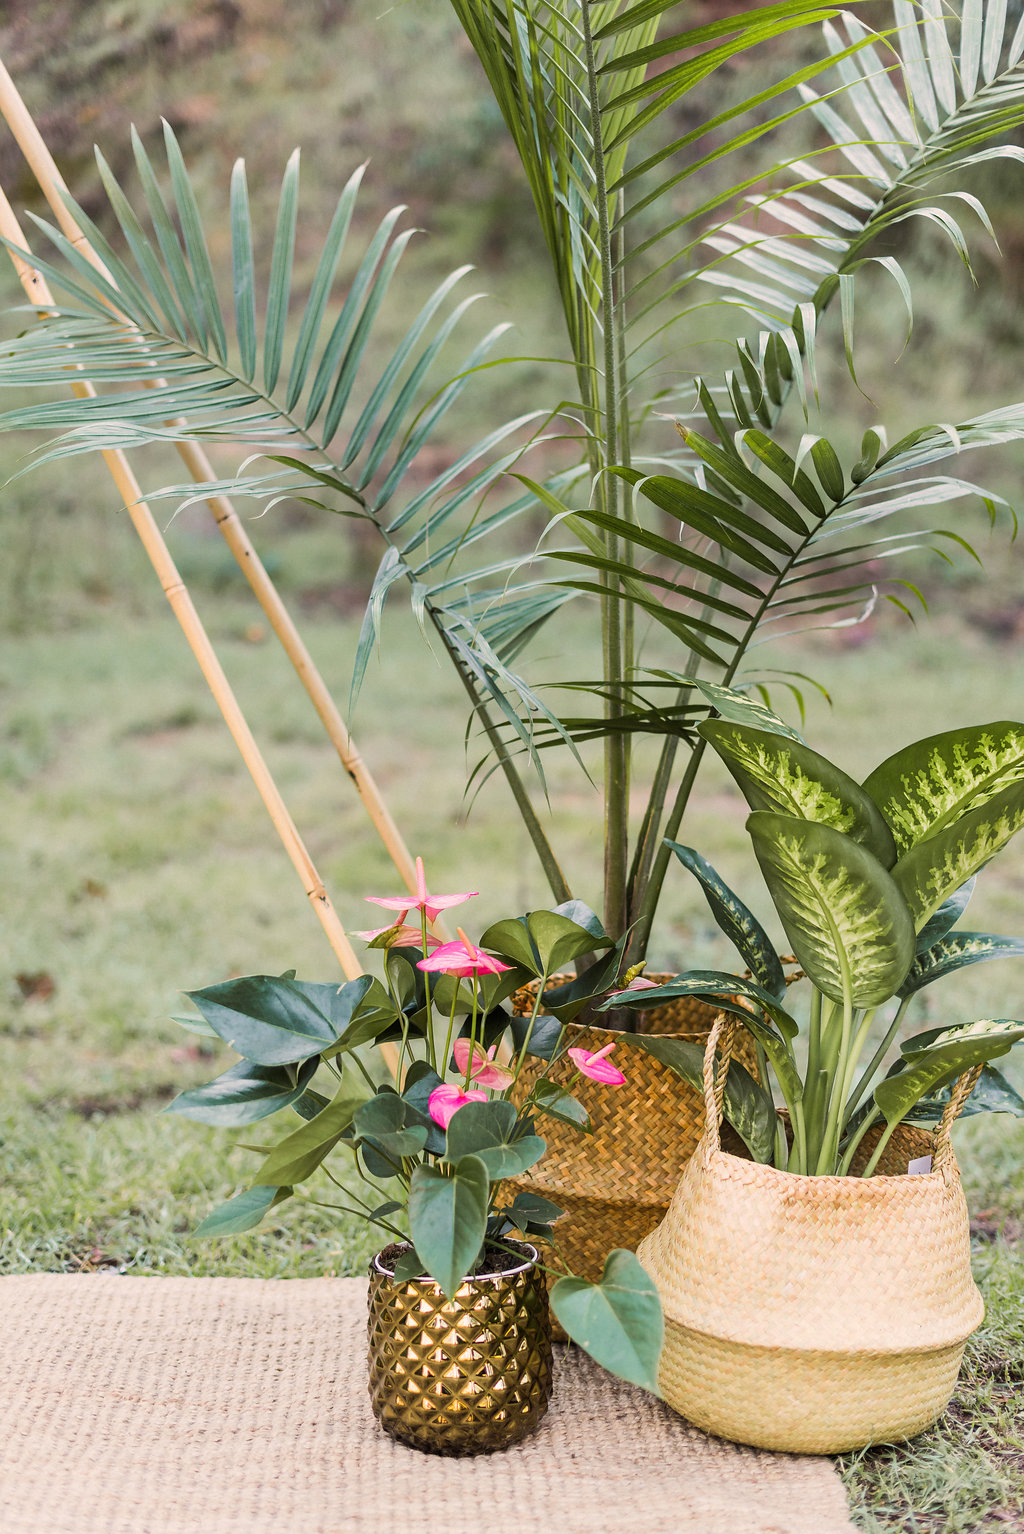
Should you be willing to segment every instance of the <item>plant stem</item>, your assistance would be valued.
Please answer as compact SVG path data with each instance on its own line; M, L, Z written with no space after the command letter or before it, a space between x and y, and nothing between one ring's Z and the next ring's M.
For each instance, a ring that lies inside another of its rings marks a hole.
M907 997L902 1000L892 1022L883 1039L868 1065L863 1072L848 1102L844 1124L849 1121L856 1110L867 1087L895 1039L911 998Z
M606 515L617 516L619 503L619 480L605 471L618 462L620 397L616 335L617 313L613 257L597 68L590 14L594 0L581 0L580 20L586 65L594 193L598 222L604 366L603 438L600 490L601 505ZM630 737L622 730L607 735L604 747L605 830L605 927L614 938L620 937L627 926L628 820ZM606 717L614 718L625 709L625 675L631 668L623 626L622 597L617 576L601 574L606 593L601 599L604 680L609 694L605 704ZM617 564L623 556L619 538L610 532L605 535L606 559Z

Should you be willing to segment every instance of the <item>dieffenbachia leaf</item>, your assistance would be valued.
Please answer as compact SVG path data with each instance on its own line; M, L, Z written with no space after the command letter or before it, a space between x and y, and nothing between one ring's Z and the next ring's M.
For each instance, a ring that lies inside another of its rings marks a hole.
M657 1289L634 1253L618 1248L608 1255L600 1282L595 1283L579 1278L564 1277L558 1280L551 1290L551 1309L569 1337L587 1351L603 1367L625 1380L657 1393L658 1364L663 1340L664 1324Z
M739 1061L732 1060L727 1074L724 1101L724 1116L745 1143L756 1161L765 1164L771 1163L775 1139L776 1112L771 1094L755 1080ZM637 1035L625 1033L623 1044L641 1048L669 1067L699 1093L703 1090L704 1045L696 1042L665 1035Z
M995 1067L985 1064L978 1081L961 1110L961 1117L968 1117L984 1113L1005 1113L1024 1119L1024 1099ZM940 1121L950 1099L952 1088L951 1082L946 1087L918 1100L905 1116L905 1121L912 1123L934 1124Z
M181 1093L165 1109L217 1127L237 1127L256 1122L296 1103L303 1095L319 1064L319 1057L314 1056L292 1070L285 1066L260 1066L243 1059L213 1081Z
M649 1010L680 997L695 997L708 1001L745 1019L751 1017L751 1007L742 1003L749 1001L768 1017L783 1038L790 1039L796 1036L799 1027L772 995L755 981L720 971L687 971L662 985L637 991L626 990L614 993L594 1009L597 1013L623 1007L632 1010Z
M896 847L891 833L877 806L859 784L818 753L802 743L775 734L719 719L703 722L697 729L722 759L754 811L772 811L828 826L862 844L888 869L896 860Z
M924 954L951 931L965 911L971 898L977 879L976 874L949 897L922 928L917 935L917 955Z
M910 909L917 930L921 930L947 899L999 852L1024 824L1024 781L1003 790L980 807L964 814L953 824L915 844L897 863L891 873Z
M448 1298L452 1298L477 1259L485 1238L490 1185L487 1169L477 1156L469 1154L453 1165L420 1163L414 1167L410 1181L408 1209L412 1241L426 1270L438 1283Z
M903 1047L905 1068L883 1080L874 1089L875 1102L889 1123L898 1123L918 1101L974 1066L1006 1054L1015 1043L1024 1038L1024 1022L1007 1019L994 1019L937 1030L906 1041ZM927 1040L925 1047L913 1048Z
M914 929L909 910L892 876L866 847L831 826L758 810L748 817L747 827L771 895L797 959L815 986L831 999L861 1007L876 1006L893 995L909 971L915 952Z
M1024 940L1010 936L968 932L951 932L926 951L919 953L908 975L897 993L902 998L909 996L934 981L961 968L981 962L1013 956L1024 956Z
M965 727L929 737L901 749L882 763L865 780L864 789L878 805L892 829L901 856L918 843L950 827L969 811L978 809L1013 784L1024 782L1024 723L1001 721L986 725Z
M732 943L760 985L777 999L783 999L786 991L785 976L777 954L762 926L746 906L725 883L710 864L693 849L666 839L665 843L701 884L716 922Z

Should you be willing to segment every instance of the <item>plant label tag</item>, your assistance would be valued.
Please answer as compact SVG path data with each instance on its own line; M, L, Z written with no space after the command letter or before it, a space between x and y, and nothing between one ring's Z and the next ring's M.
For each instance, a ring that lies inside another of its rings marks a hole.
M932 1169L932 1155L927 1155L910 1161L908 1167L908 1175L918 1175L930 1173Z

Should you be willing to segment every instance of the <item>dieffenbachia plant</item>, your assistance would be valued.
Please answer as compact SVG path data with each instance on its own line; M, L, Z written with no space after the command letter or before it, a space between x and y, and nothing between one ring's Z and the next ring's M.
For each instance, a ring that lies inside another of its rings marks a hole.
M393 1240L410 1244L394 1270L399 1280L429 1273L450 1298L485 1255L519 1233L557 1243L558 1205L532 1192L510 1190L506 1180L526 1173L545 1155L544 1117L590 1132L588 1113L572 1092L549 1077L550 1064L567 1054L578 1074L615 1086L627 1079L602 1051L568 1047L564 1026L584 1004L583 986L559 987L543 996L551 976L582 955L599 955L591 972L595 984L607 986L619 972L621 945L611 943L593 913L579 903L493 924L477 945L464 936L441 946L426 930L438 911L472 897L429 895L418 863L420 893L376 901L397 913L391 926L359 935L384 952L385 981L366 976L341 984L299 982L294 975L239 977L189 993L201 1016L178 1018L185 1027L227 1042L242 1058L215 1080L179 1095L168 1110L220 1128L242 1128L289 1109L300 1119L264 1156L250 1186L216 1209L197 1227L197 1236L226 1236L252 1229L272 1210L291 1197L367 1219ZM662 1325L658 1294L633 1253L620 1249L609 1254L600 1283L562 1275L551 1289L551 1304L567 1334L618 1375L655 1391ZM366 1067L367 1044L391 1043L397 1050L394 1082L378 1085ZM503 1003L526 984L533 988L530 1014L513 1017ZM527 1055L546 1062L530 1084L517 1087ZM502 1041L507 1065L494 1057Z
M926 221L971 265L964 209L987 229L988 212L967 185L978 162L1024 159L1012 136L1024 120L1024 24L1002 3L894 0L891 28L871 32L856 1L780 0L704 21L670 0L451 0L522 163L565 323L566 355L552 359L543 395L531 374L529 409L423 474L425 452L494 354L501 326L449 361L471 300L459 298L465 267L436 287L392 350L376 337L410 234L391 211L352 257L360 170L344 186L307 293L295 294L298 158L284 176L276 228L262 255L252 227L244 162L237 162L216 239L208 237L178 144L168 129L166 177L135 138L138 194L131 197L99 159L109 207L103 231L76 205L73 214L106 268L99 274L73 239L37 219L50 247L42 269L56 300L0 349L0 383L18 394L0 428L57 431L41 458L187 437L239 446L240 467L214 486L172 485L157 493L199 499L213 489L265 504L294 496L370 526L382 552L354 662L357 687L379 634L385 601L403 583L419 622L454 665L558 903L573 896L530 777L548 746L603 745L604 926L643 956L662 886L706 744L694 727L713 712L715 687L757 683L750 648L783 626L849 621L892 587L877 575L908 549L964 546L963 525L921 526L931 507L983 503L993 515L999 498L935 464L1024 435L1024 403L919 428L890 444L880 424L850 453L848 407L830 408L821 351L836 339L855 370L855 314L875 302L871 278L895 283L913 316L912 270L893 251L893 230ZM600 675L534 671L524 657L532 638L570 603L595 600L602 622ZM578 460L550 479L523 452L536 435L578 442ZM654 623L675 649L663 669L641 671L633 628ZM640 784L632 744L653 734L663 743L638 817L629 814ZM693 363L711 300L721 305L727 352ZM97 398L25 402L27 389L63 390L71 366L97 386ZM823 45L780 67L780 40L823 26ZM787 125L813 119L818 142L805 154L787 149ZM570 716L548 702L547 686L590 699ZM210 249L230 248L230 282L216 274ZM552 520L539 553L534 545L538 512Z
M806 1051L797 1052L798 1024L786 1004L787 988L781 962L760 922L694 849L672 842L671 849L702 886L716 921L734 943L751 978L712 971L688 972L656 990L615 996L607 1005L648 1007L675 996L698 996L739 1017L757 1041L761 1083L734 1061L727 1076L725 1113L757 1159L800 1174L846 1174L868 1129L883 1126L864 1170L870 1176L895 1126L904 1121L934 1122L941 1114L955 1077L983 1065L972 1108L1024 1114L1024 1102L990 1063L1024 1038L1024 1021L1003 1018L951 1023L901 1039L897 1061L883 1069L915 995L935 981L970 964L1024 954L1023 939L960 929L959 924L978 873L1024 825L1024 723L1009 722L962 728L925 738L894 753L859 785L769 713L737 696L729 701L733 717L703 722L699 733L726 764L752 809L745 825L782 927L811 988ZM631 1037L699 1085L702 1052L678 1040ZM775 1113L769 1071L789 1112L791 1142Z

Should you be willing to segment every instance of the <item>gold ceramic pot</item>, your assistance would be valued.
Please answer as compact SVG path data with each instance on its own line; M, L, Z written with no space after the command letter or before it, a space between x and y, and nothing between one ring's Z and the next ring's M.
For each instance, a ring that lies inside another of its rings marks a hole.
M398 1283L379 1253L371 1262L368 1302L369 1388L374 1414L387 1434L410 1447L445 1455L472 1455L505 1449L536 1430L547 1409L552 1385L552 1346L547 1291L543 1273L535 1266L538 1251L525 1243L507 1243L521 1248L524 1260L514 1268L467 1277L449 1301L435 1281L425 1276Z

